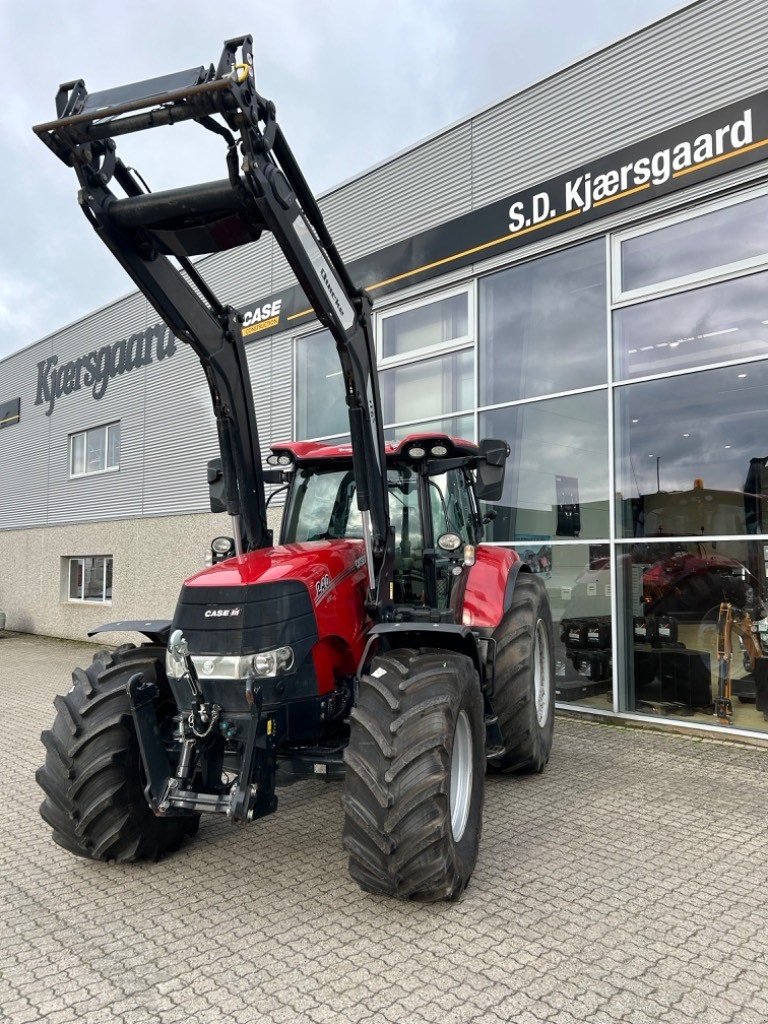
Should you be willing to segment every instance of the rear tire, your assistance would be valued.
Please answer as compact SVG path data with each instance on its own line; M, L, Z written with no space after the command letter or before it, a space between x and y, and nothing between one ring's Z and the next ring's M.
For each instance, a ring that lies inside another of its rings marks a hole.
M157 710L160 717L169 717L176 711L164 671L165 648L155 645L127 645L114 652L99 651L88 668L73 671L73 687L66 695L55 697L56 717L52 728L40 736L47 752L45 764L36 772L36 779L46 795L39 812L53 830L53 841L75 855L96 860L134 861L144 859L156 860L164 854L179 848L185 836L196 834L200 815L166 818L155 817L143 793L144 779L138 744L125 686L132 675L142 671L145 681L155 683L160 691Z
M494 633L496 644L496 666L494 692L491 702L504 743L504 752L488 761L489 770L500 773L542 772L548 762L553 740L555 691L554 676L554 645L552 619L544 585L532 574L520 572L515 582L511 605Z
M467 886L476 862L481 831L484 784L484 716L478 674L470 658L445 650L394 650L373 659L368 673L360 678L358 699L351 715L350 741L345 752L346 772L342 802L345 810L343 845L349 853L349 874L368 892L424 901L455 900Z

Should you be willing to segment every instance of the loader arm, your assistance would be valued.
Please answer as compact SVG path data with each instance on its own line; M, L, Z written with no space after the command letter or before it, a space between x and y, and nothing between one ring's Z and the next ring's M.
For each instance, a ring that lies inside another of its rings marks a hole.
M250 378L238 312L217 300L189 257L234 248L256 240L265 231L272 232L321 323L332 332L341 363L348 409L357 499L363 518L372 612L389 600L394 548L389 516L383 427L368 295L354 285L326 227L320 211L276 119L274 104L255 91L251 36L226 41L217 67L202 67L89 95L81 79L59 87L56 119L33 129L57 156L75 169L80 183L79 202L95 230L174 334L193 348L202 363L211 392L220 445L228 511L233 518L238 553L269 545L260 447ZM116 156L115 137L191 119L221 136L226 144L227 179L152 194L140 186L141 179ZM123 192L122 198L111 190L115 182Z

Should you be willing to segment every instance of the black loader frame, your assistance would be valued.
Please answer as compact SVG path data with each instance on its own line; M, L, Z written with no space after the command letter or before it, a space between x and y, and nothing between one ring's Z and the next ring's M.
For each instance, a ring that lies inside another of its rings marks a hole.
M232 518L238 554L272 544L266 517L264 480L250 378L236 310L220 303L189 257L232 248L258 239L265 230L272 232L322 324L332 332L341 362L349 414L358 506L364 514L372 606L381 608L389 592L393 559L384 458L384 438L368 295L355 287L325 225L319 208L276 119L275 105L255 91L252 37L245 36L226 41L217 67L201 67L89 95L82 79L61 85L56 100L58 119L35 126L35 132L61 160L75 169L80 183L79 204L100 237L175 334L193 348L204 367L212 397L220 444L226 508ZM191 120L222 136L227 148L228 179L156 193L145 191L139 178L116 154L115 137ZM126 194L119 199L110 187L114 180ZM219 114L227 127L212 117Z

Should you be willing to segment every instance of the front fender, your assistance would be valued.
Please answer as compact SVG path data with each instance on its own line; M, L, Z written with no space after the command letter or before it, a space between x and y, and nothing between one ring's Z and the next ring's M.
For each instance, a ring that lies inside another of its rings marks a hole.
M529 568L513 549L480 544L476 549L476 562L468 571L462 602L461 620L464 625L474 628L495 629L510 606L515 583L519 572L530 572Z

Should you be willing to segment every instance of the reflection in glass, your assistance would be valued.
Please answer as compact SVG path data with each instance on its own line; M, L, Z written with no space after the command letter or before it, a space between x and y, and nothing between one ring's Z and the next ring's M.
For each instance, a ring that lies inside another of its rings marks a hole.
M628 239L621 246L622 291L630 291L745 260L768 252L768 236L764 226L768 215L768 196L760 196Z
M330 332L325 330L296 339L296 388L297 440L336 435L349 430L349 425L343 380L338 354Z
M544 541L557 537L605 538L609 532L608 493L608 411L607 392L601 391L553 399L481 413L480 436L507 439L513 451L507 464L504 492L488 539L498 541L535 540Z
M610 556L608 544L584 545L562 545L531 542L527 544L516 544L515 548L528 567L545 584L553 615L555 646L555 673L556 699L561 702L576 703L610 711L612 703Z
M100 427L89 431L86 433L86 472L90 473L103 471L106 467L106 445L107 427Z
M449 417L438 419L424 423L404 424L397 427L391 427L385 428L385 441L390 442L397 442L411 434L430 433L445 433L452 437L474 442L474 418L471 414L466 416Z
M623 308L614 312L614 341L616 377L620 379L649 375L705 364L768 354L768 272L763 272Z
M381 326L382 336L382 353L385 358L408 353L430 346L447 343L468 336L468 293L463 293L447 297L383 318Z
M471 349L432 359L424 360L380 372L380 382L382 405L385 422L394 423L432 415L438 417L455 411L473 408L474 376L474 357Z
M768 730L768 630L766 582L768 571L768 543L745 541L651 542L623 547L619 559L619 592L625 648L627 652L623 709L668 717L683 717L710 724Z
M601 238L520 265L480 280L480 322L481 404L490 405L604 383L607 379L606 344L605 243Z
M768 382L768 363L760 362L621 387L616 390L616 482L619 529L621 536L728 535L762 532L768 525L768 410L765 399Z

